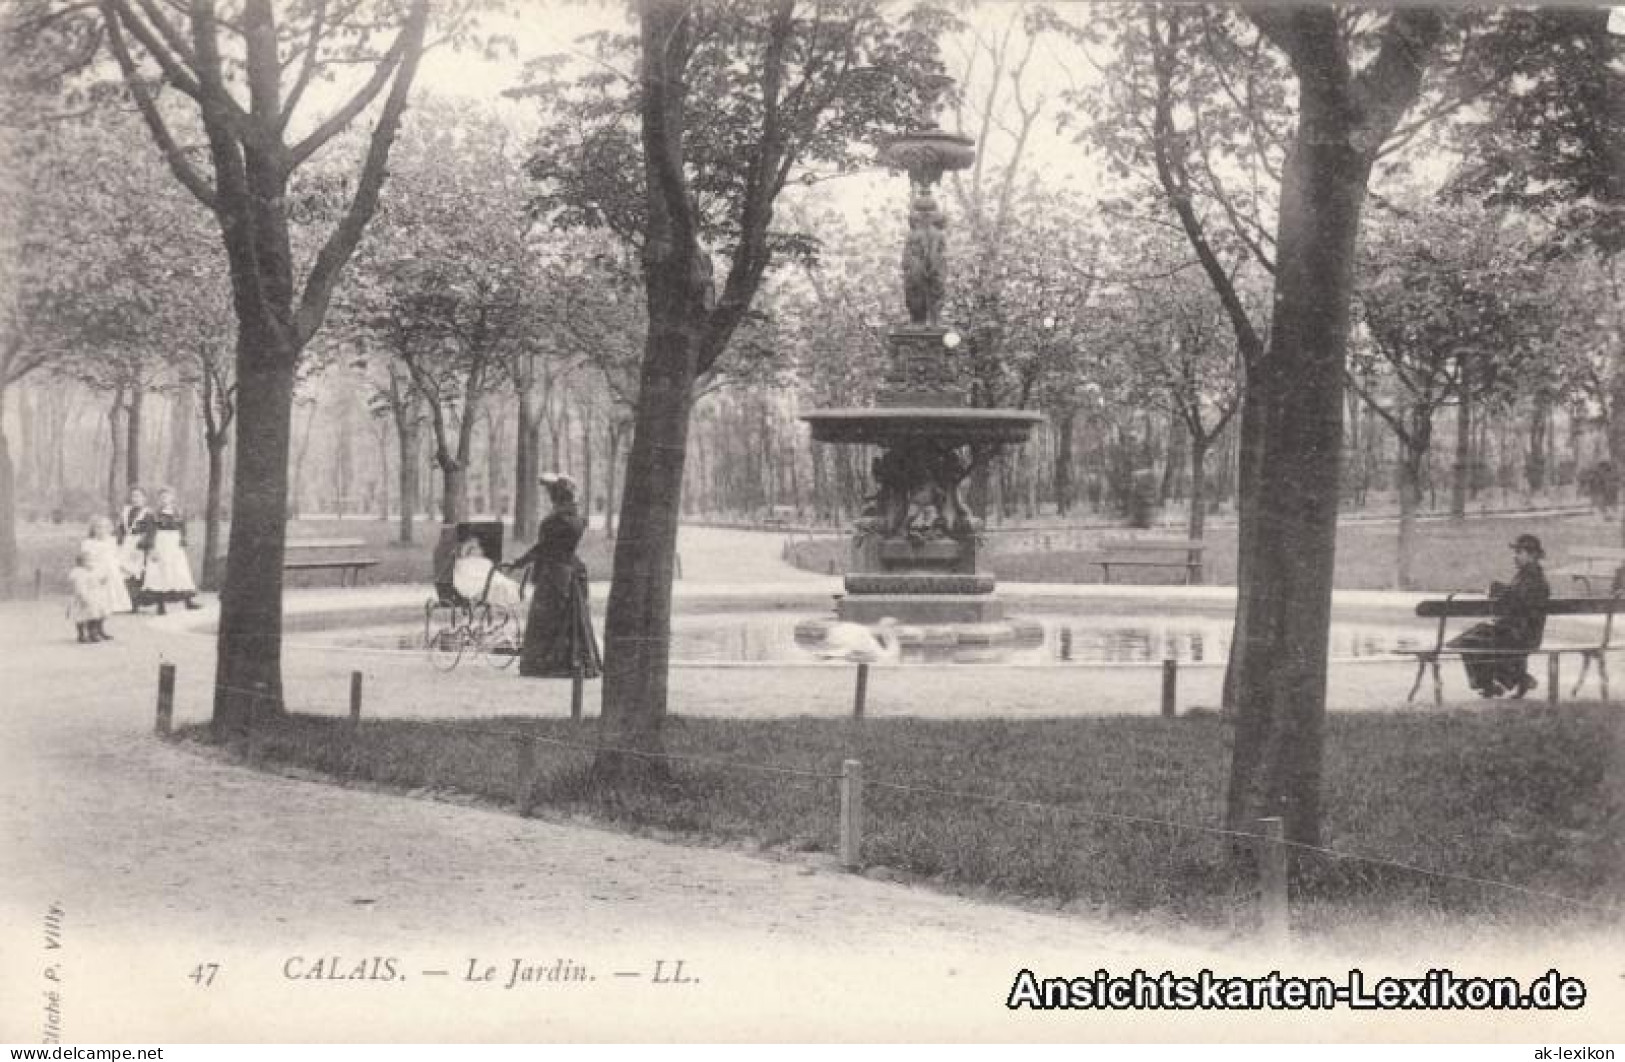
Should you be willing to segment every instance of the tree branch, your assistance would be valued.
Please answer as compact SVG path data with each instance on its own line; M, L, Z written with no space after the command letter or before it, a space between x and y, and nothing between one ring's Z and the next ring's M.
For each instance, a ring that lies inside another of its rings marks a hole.
M320 251L305 284L295 322L297 336L303 341L316 333L326 312L339 272L350 257L376 207L387 172L386 160L403 115L422 52L422 45L428 19L428 0L412 0L405 25L401 29L397 45L401 50L394 83L373 132L357 187L346 213Z
M409 28L417 19L421 3L415 0L408 22L384 56L378 61L368 82L303 140L290 150L291 168L296 168L345 128L375 100L402 61L410 39L417 53L409 57L414 72L422 51L423 27L419 27L414 39L409 33ZM292 100L279 118L279 123L284 126L292 116ZM425 12L421 20L426 25L427 17Z
M138 70L124 41L112 0L101 0L101 10L106 24L109 47L141 115L170 170L181 184L202 204L212 210L217 210L219 205L216 191L188 160L171 133Z

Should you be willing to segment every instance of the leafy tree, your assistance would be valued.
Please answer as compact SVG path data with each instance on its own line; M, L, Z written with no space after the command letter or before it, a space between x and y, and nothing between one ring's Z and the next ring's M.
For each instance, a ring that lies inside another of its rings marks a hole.
M449 525L466 518L468 472L476 429L487 397L506 382L505 369L534 334L539 267L530 244L523 180L508 131L496 116L447 101L432 101L420 107L404 127L394 148L391 184L360 251L344 300L357 333L377 338L401 364L427 415L437 464L444 478L442 520ZM391 378L392 393L398 395L398 382Z
M1330 8L1250 8L1247 15L1288 61L1298 87L1297 118L1282 173L1273 306L1266 353L1246 374L1244 413L1254 424L1243 443L1257 448L1245 458L1238 568L1242 573L1232 659L1236 730L1226 818L1233 828L1247 828L1262 815L1280 815L1290 840L1317 844L1320 837L1320 794L1327 649L1338 503L1343 384L1357 236L1370 173L1420 93L1422 77L1437 50L1446 25L1438 11L1406 8L1375 15L1346 15Z
M1503 12L1486 29L1459 77L1472 83L1469 92L1480 105L1459 115L1452 131L1461 162L1448 187L1452 195L1478 197L1491 206L1514 207L1551 221L1555 242L1586 246L1611 254L1625 247L1625 37L1609 31L1610 9L1603 7L1541 7Z
M376 207L390 150L424 48L431 12L427 0L381 0L337 5L317 0L275 5L269 0L191 0L166 6L134 0L98 0L93 9L56 0L24 0L34 11L54 11L59 20L93 21L156 145L177 181L214 215L227 255L236 323L237 440L232 527L218 642L214 719L217 727L237 728L252 710L281 707L281 597L293 390L299 358L323 322L336 283ZM292 176L377 103L369 144L339 218L306 270L298 270L289 233L289 195ZM359 72L359 84L319 121L306 122L311 87L341 69ZM438 9L450 36L459 33L467 5ZM186 146L197 130L207 147L201 158Z
M1460 208L1387 215L1365 240L1359 268L1358 307L1365 342L1357 344L1348 369L1349 384L1394 434L1400 445L1399 484L1400 514L1395 585L1410 589L1416 511L1420 498L1422 471L1430 451L1435 416L1444 406L1456 405L1458 428L1465 438L1470 408L1508 403L1525 383L1543 347L1543 287L1527 234L1502 214Z
M155 303L149 284L165 259L143 217L123 210L124 193L141 186L138 172L108 164L129 125L97 111L82 122L33 123L0 128L0 213L9 221L0 231L0 404L8 388L45 369L119 392L116 410L157 382L159 338L151 324ZM15 508L12 465L4 425L0 423L0 584L9 586L15 575ZM124 472L125 431L115 418L115 478ZM25 112L8 108L3 113L25 120Z
M1204 538L1208 495L1207 478L1209 453L1240 407L1241 365L1233 330L1213 289L1195 269L1179 267L1181 256L1165 236L1135 244L1141 277L1120 282L1110 324L1102 337L1114 362L1106 377L1125 382L1119 389L1125 408L1161 410L1186 437L1190 467L1188 537L1195 541Z
M1338 496L1344 366L1356 239L1370 176L1384 152L1412 134L1401 122L1421 95L1423 73L1439 54L1447 23L1433 10L1345 11L1327 7L1208 9L1169 4L1128 8L1112 26L1118 47L1104 107L1090 130L1124 178L1144 174L1140 203L1170 211L1230 317L1244 367L1237 615L1225 695L1237 721L1226 817L1233 829L1249 829L1260 815L1282 815L1290 839L1311 844L1318 840L1326 649ZM1239 263L1252 262L1273 276L1274 294L1268 330L1255 323L1234 277ZM1131 198L1124 212L1142 211Z
M641 754L659 751L667 698L671 585L686 444L695 381L711 370L746 317L763 279L780 255L809 249L806 239L773 228L775 201L800 167L851 168L866 157L859 145L921 120L928 74L940 73L935 42L946 16L926 8L891 18L863 0L838 0L814 5L646 0L638 5L639 36L601 41L611 71L637 53L638 75L593 74L561 104L559 125L579 131L531 168L544 182L544 209L562 220L607 226L625 235L641 256L649 326L639 373L639 402L628 459L622 516L607 614L603 703L606 745L594 768L608 779L663 773L660 762Z

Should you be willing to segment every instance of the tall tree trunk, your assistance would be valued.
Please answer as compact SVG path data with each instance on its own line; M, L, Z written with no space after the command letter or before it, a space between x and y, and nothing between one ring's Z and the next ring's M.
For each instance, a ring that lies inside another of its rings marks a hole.
M1181 430L1177 420L1171 418L1167 429L1168 439L1164 469L1158 488L1158 506L1163 507L1180 497L1180 481L1184 473L1185 449L1189 439L1189 432Z
M584 399L581 405L580 416L581 466L578 474L582 490L581 503L583 510L581 514L590 526L596 489L594 460L593 429L594 416L588 401Z
M1190 438L1188 450L1190 466L1189 512L1187 526L1188 539L1199 542L1204 538L1207 503L1207 462L1211 438L1193 433Z
M1620 526L1620 543L1625 546L1625 362L1616 360L1608 385L1608 400L1604 413L1604 424L1610 462L1616 483L1616 496L1619 500Z
M312 399L300 439L298 449L292 463L291 492L287 509L287 519L294 519L300 516L305 499L303 470L310 446L314 424L319 411L319 402Z
M1074 478L1073 441L1077 412L1076 407L1068 406L1060 410L1053 426L1054 437L1053 492L1057 515L1062 516L1067 514L1073 503L1075 489Z
M377 518L380 523L387 524L391 516L391 498L389 486L391 462L389 440L389 426L380 419L374 421L375 439L378 445L379 464L377 506Z
M496 520L505 521L509 516L508 501L504 496L501 468L505 439L504 418L499 416L494 408L487 407L486 471L486 489L488 509Z
M1320 836L1320 789L1326 685L1326 660L1338 507L1343 375L1354 252L1367 171L1318 119L1326 117L1305 106L1297 139L1286 166L1281 197L1278 271L1269 352L1247 378L1249 406L1244 426L1257 449L1242 470L1253 479L1243 550L1238 622L1233 643L1235 734L1227 807L1229 828L1249 832L1261 816L1282 816L1289 840L1316 845Z
M225 582L222 589L213 722L217 732L234 733L246 726L252 712L281 711L283 692L281 669L283 558L288 516L289 467L296 352L278 348L268 323L250 319L240 320L236 361L238 377L234 484Z
M420 429L415 417L408 412L395 418L398 441L398 470L399 516L398 543L405 545L414 543L414 525L421 503L419 469L419 455L421 447Z
M1457 409L1455 451L1452 474L1450 518L1452 522L1459 523L1465 520L1466 510L1472 471L1472 436L1473 418L1467 376L1467 368L1463 365L1461 388Z
M143 416L145 401L145 389L137 384L129 390L125 425L127 437L125 452L125 482L128 486L141 484Z
M44 452L36 409L37 400L32 390L25 385L16 391L18 414L18 452L13 462L12 490L24 494L38 493L45 480ZM5 401L5 389L0 387L0 404ZM5 587L4 579L0 577L0 588Z
M1415 550L1416 514L1421 495L1420 470L1425 457L1425 449L1417 449L1401 440L1398 492L1399 517L1395 580L1396 590L1411 590L1414 585L1412 576Z
M625 428L618 417L611 416L606 431L607 439L605 513L604 528L606 536L612 540L617 535L616 522L619 505L618 472L621 438Z
M680 515L680 491L671 487L682 482L692 399L695 329L686 321L663 320L657 307L650 313L650 329L640 380L639 403L628 457L619 532L614 555L614 576L606 613L602 710L607 747L656 754L663 749L661 734L666 712L673 566ZM609 778L665 775L664 761L600 751L594 769Z
M187 381L179 387L173 399L173 415L170 422L170 442L166 465L166 478L183 499L193 499L192 460L196 432L195 411L196 398L194 385Z
M467 517L467 470L457 459L443 457L438 464L441 472L443 494L441 500L441 517L443 525L451 525L464 521Z
M228 436L224 433L206 439L207 459L207 471L204 548L201 572L204 589L217 589L221 585L219 557L219 545L225 457Z
M130 487L138 484L139 480L127 480L128 469L127 450L128 437L125 426L125 391L120 388L115 391L107 413L107 420L111 447L107 484L107 512L117 512L124 501Z
M341 520L350 511L356 490L354 433L355 429L355 395L346 385L338 396L339 408L338 422L335 426L336 433L333 472L334 511Z
M519 413L516 446L514 504L514 537L516 542L528 542L535 538L538 519L538 477L540 473L541 420L539 404L527 388L521 388L519 399Z

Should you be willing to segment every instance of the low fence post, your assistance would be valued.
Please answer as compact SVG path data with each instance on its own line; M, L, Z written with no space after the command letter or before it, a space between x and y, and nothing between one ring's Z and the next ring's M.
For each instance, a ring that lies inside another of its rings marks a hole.
M862 789L862 769L860 761L853 759L843 760L840 783L840 811L839 856L842 868L849 871L857 871L861 865L861 849L863 825Z
M361 671L351 671L349 717L346 733L346 745L343 766L343 777L346 782L353 777L359 764L360 731L363 697L363 676Z
M869 666L866 662L860 662L857 666L855 681L853 713L854 718L860 720L864 718L865 713Z
M536 773L537 745L534 736L526 734L517 739L518 764L516 772L514 802L518 815L529 816L532 806L532 795Z
M579 722L583 715L584 685L584 676L581 664L578 660L573 669L571 681L571 693L570 716L572 722Z
M352 671L350 678L349 716L352 733L359 729L362 709L363 675L361 671Z
M1161 715L1165 718L1174 718L1177 714L1177 660L1170 658L1162 660Z
M160 663L156 713L155 732L161 737L168 737L172 732L173 707L176 669L174 663Z
M1560 667L1561 654L1557 652L1548 652L1548 703L1555 706L1559 701Z
M1284 820L1280 817L1265 817L1258 820L1259 833L1256 851L1259 881L1261 935L1265 943L1274 947L1283 947L1290 943L1287 860L1286 847L1284 843Z

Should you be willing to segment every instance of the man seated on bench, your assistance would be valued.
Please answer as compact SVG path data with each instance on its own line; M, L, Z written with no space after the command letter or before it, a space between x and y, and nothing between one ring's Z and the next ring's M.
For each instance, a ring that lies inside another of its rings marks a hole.
M1511 584L1491 583L1488 596L1496 603L1498 614L1492 619L1475 625L1446 644L1449 648L1473 650L1509 649L1530 650L1540 647L1550 590L1539 560L1545 556L1539 538L1531 534L1520 534L1512 544L1516 571ZM1484 697L1504 696L1522 697L1538 683L1526 670L1527 653L1466 653L1462 659L1470 685Z

